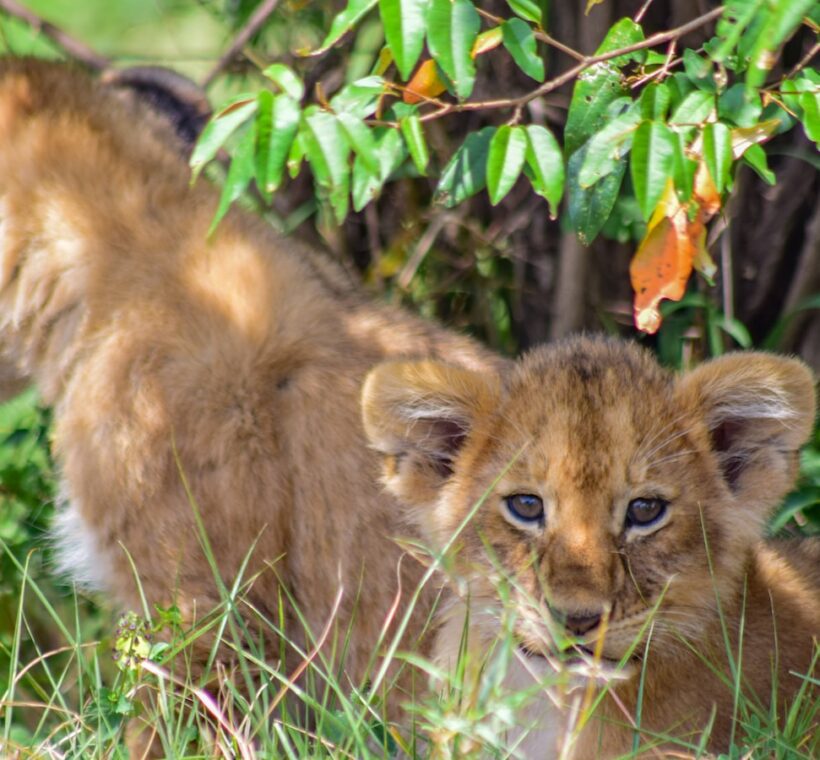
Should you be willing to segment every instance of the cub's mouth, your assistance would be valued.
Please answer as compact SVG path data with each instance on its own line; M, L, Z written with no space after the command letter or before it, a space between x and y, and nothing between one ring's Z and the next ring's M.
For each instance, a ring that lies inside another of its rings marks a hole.
M562 652L557 658L566 666L587 665L590 661L604 665L608 669L627 669L638 659L633 655L622 665L622 660L605 656L601 653L597 653L589 647L581 644L575 644ZM519 642L517 646L518 651L527 659L548 660L548 655L541 650L534 648L523 642Z

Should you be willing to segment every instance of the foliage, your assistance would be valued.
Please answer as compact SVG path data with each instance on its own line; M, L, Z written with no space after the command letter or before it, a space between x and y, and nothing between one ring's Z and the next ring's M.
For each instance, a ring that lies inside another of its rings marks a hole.
M815 27L820 18L813 0L780 0L770 3L733 0L679 29L646 37L642 25L627 17L614 23L593 56L576 55L577 66L545 82L545 47L556 42L547 34L549 15L547 2L509 2L507 17L495 16L466 0L352 0L333 20L322 44L309 55L322 55L362 28L363 20L378 12L385 41L368 76L344 84L331 96L320 88L307 100L301 73L280 63L262 71L270 83L258 93L241 95L217 112L203 134L191 160L195 173L231 138L233 158L214 225L252 180L264 197L282 187L286 169L293 178L308 164L325 224L342 224L352 206L357 212L374 200L390 180L407 173L427 174L430 164L441 166L433 200L446 207L455 207L486 188L493 206L504 198L523 174L556 214L563 193L567 193L567 223L587 245L604 229L620 198L634 197L647 229L632 264L636 327L653 334L661 324L660 300L681 300L693 267L710 280L716 270L706 246L706 223L723 207L739 164L746 163L768 181L773 181L761 143L799 123L814 141L819 134L820 73L806 65L767 84L766 77L785 43L803 23ZM542 84L519 96L473 97L478 79L477 59L509 55L524 75ZM500 112L507 122L469 131L450 156L431 153L424 136L427 123L470 111ZM552 131L524 116L528 105L570 79L576 79L563 133L563 150ZM716 18L715 34L698 49L685 48L678 58L672 45L664 55L655 49Z

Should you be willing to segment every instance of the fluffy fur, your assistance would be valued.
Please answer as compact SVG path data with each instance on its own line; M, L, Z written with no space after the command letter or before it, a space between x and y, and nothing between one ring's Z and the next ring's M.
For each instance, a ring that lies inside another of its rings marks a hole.
M820 629L820 543L813 541L763 542L764 520L794 482L798 448L809 436L816 411L812 374L799 361L756 353L725 356L679 378L661 369L649 354L631 345L603 340L577 339L531 352L503 379L434 362L385 364L369 375L364 392L365 425L373 444L386 455L386 487L409 504L427 543L441 551L449 546L456 581L470 602L469 648L480 657L496 640L504 611L498 585L505 582L517 613L518 656L509 673L509 683L532 685L550 675L558 634L576 633L582 645L571 671L605 670L616 676L590 723L575 725L570 711L545 710L536 723L539 732L523 741L527 757L549 757L560 749L581 758L617 756L632 751L634 733L624 713L639 715L643 746L663 744L663 736L697 742L715 710L708 747L725 752L732 734L734 686L727 649L742 668L742 694L768 710L774 692L782 716L812 670L815 637ZM456 659L469 610L457 600L443 618L436 654L445 663ZM668 501L665 513L650 526L629 525L625 517L630 501L644 498ZM544 519L527 523L512 515L506 500L514 494L536 495L544 501ZM641 710L637 710L641 670L644 690Z
M237 211L229 214L210 241L205 236L218 200L212 187L188 184L189 173L159 116L67 67L9 60L0 66L0 390L10 393L32 379L55 410L54 451L61 468L63 505L56 528L64 566L126 606L140 608L131 560L150 603L177 603L191 622L220 601L195 522L194 498L222 576L230 587L252 548L245 576L251 608L275 620L284 602L286 637L299 644L306 636L288 599L294 600L314 634L324 629L342 586L336 631L350 634L345 669L359 682L397 599L400 613L422 570L416 560L401 561L396 536L414 536L440 548L451 542L457 568L481 614L472 617L470 646L481 651L497 636L498 576L514 580L522 654L509 678L520 687L542 672L551 652L550 608L578 617L603 610L608 618L600 652L613 661L625 655L657 605L648 656L641 644L631 659L647 669L641 729L691 735L717 710L712 747L725 747L730 729L732 692L703 664L705 658L727 673L717 599L736 652L743 614L743 688L768 702L774 653L781 705L787 705L808 668L818 620L817 545L760 543L763 520L792 482L797 449L809 434L815 410L812 378L800 362L758 354L726 357L679 379L661 370L647 354L626 344L582 339L534 352L512 366L463 338L400 311L371 302L331 263ZM609 698L573 745L579 757L624 752L633 739ZM530 757L551 756L567 725L566 715L540 699L524 715L538 726L525 747ZM662 526L637 532L624 529L625 505L636 497L662 497L670 503ZM456 594L439 618L438 657L454 659L466 611ZM506 495L540 494L548 511L542 526L516 524L503 509ZM415 647L433 601L433 590L423 593L404 641ZM637 678L615 687L620 701L635 710ZM590 648L600 642L603 624L585 637ZM457 527L471 509L475 517L459 535ZM284 667L292 668L301 655L288 651Z
M316 635L328 624L340 585L344 591L335 626L342 637L351 629L345 667L352 681L360 684L401 586L405 597L415 589L423 568L403 555L394 538L414 534L397 502L378 482L379 462L363 436L359 398L364 375L386 358L432 356L467 367L498 367L502 362L471 341L396 309L373 303L328 259L279 236L251 216L231 212L209 241L207 235L219 194L205 182L189 187L190 171L165 123L148 109L69 67L10 59L0 65L0 394L7 396L32 379L55 412L53 449L61 471L63 505L55 529L61 566L126 607L142 609L130 559L150 604L178 604L189 622L211 610L220 600L202 545L184 475L207 530L207 538L228 588L254 546L243 578L253 581L245 597L257 613L278 622L280 602L285 607L287 640L306 646L303 628L288 601L291 597ZM414 642L429 612L433 592L423 596L407 637ZM288 650L288 673L302 658ZM279 658L279 645L271 641L272 658ZM404 595L393 618L404 614Z

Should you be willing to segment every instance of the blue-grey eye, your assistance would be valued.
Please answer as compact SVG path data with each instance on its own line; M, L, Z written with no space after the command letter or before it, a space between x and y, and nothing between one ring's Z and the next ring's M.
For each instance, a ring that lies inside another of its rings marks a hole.
M544 507L542 499L538 496L530 494L514 494L506 498L505 502L510 513L516 518L523 522L530 523L542 521L544 518Z
M668 502L659 498L636 498L629 502L626 513L626 523L627 527L640 526L648 526L656 522L662 518L666 512Z

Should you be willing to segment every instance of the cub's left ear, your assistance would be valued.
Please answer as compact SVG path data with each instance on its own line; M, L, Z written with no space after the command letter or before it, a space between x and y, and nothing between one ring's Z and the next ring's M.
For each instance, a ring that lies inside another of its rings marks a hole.
M429 504L435 500L438 489L452 472L453 463L469 434L480 420L488 416L496 409L500 396L500 380L495 376L433 361L393 362L380 365L370 372L363 387L362 404L365 431L372 446L385 456L384 473L387 488L406 503L419 506Z
M814 377L808 367L798 360L762 353L737 353L725 356L702 365L682 378L678 390L683 408L691 409L705 420L711 437L711 444L726 482L738 498L751 505L767 508L774 506L792 486L797 462L797 450L810 437L815 417Z

